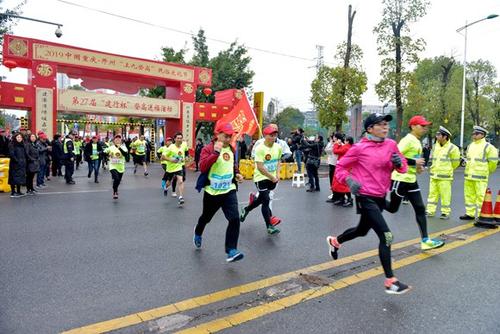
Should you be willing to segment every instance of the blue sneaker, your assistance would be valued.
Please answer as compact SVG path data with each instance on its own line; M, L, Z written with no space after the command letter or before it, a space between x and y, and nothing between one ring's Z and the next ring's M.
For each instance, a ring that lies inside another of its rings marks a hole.
M165 189L166 184L166 180L162 180L161 184L161 188L164 189Z
M442 240L438 239L424 238L426 239L422 239L421 244L421 248L423 251L427 250L436 249L444 246L445 244L446 243Z
M228 253L227 252L227 257L226 262L234 262L243 259L244 256L245 255L236 249L230 249Z
M194 244L197 249L200 249L202 245L202 237L198 235L195 234L193 240Z

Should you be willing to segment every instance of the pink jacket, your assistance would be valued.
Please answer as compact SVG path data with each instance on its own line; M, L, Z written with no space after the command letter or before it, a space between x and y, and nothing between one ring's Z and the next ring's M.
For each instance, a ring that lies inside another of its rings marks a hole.
M395 169L391 161L391 157L393 153L398 153L402 161L402 166L396 170L401 173L406 173L408 166L406 160L399 150L395 141L391 139L386 139L382 142L371 141L364 137L359 143L355 144L337 164L335 175L339 182L344 183L349 176L361 184L360 194L375 197L384 197L390 188L391 182L391 172Z

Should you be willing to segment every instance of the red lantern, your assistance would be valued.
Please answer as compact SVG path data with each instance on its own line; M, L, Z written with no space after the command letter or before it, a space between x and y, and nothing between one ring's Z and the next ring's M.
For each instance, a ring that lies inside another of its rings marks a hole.
M208 96L212 94L212 89L208 87L205 87L203 90L204 95L208 97Z
M11 60L6 60L2 63L8 68L9 68L9 71L13 70L12 69L17 67L17 63L15 61Z

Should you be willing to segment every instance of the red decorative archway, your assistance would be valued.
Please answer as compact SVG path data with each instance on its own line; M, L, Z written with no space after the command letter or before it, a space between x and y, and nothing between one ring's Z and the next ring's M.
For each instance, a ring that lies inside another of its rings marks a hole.
M0 107L30 110L30 130L35 131L41 130L52 136L56 129L57 111L83 113L159 118L167 120L165 133L171 134L181 130L190 147L194 145L195 125L197 121L215 121L231 110L243 93L238 90L229 90L216 93L216 103L194 103L198 86L211 87L212 69L149 60L119 55L12 35L4 35L3 56L3 64L10 68L28 68L28 85L0 82ZM89 90L108 89L130 95L116 95L57 88L56 73L65 73L71 78L82 79L81 85ZM164 85L166 93L163 99L156 99L134 96L142 88L150 88Z

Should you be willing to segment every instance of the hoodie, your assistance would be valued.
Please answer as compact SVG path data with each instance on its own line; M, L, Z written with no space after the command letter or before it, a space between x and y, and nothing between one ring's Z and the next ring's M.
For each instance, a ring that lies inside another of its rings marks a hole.
M380 142L371 141L364 137L359 143L353 145L351 148L337 164L335 175L338 181L345 184L346 180L349 176L354 180L361 184L360 194L375 197L384 197L390 188L391 182L391 174L394 169L401 173L406 173L408 166L406 160L399 150L396 142L390 138ZM401 157L402 165L400 168L396 168L391 161L391 157L393 153L397 153Z

